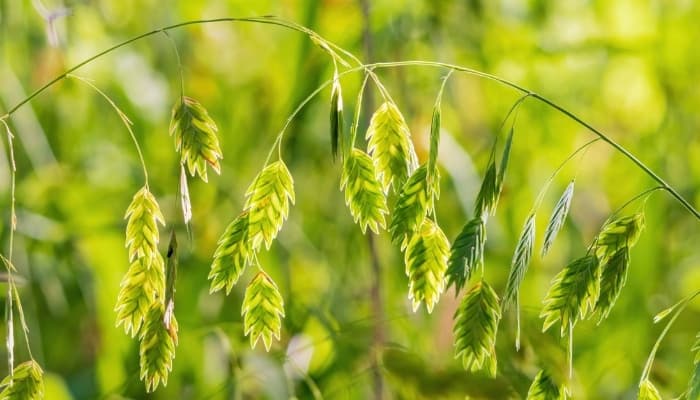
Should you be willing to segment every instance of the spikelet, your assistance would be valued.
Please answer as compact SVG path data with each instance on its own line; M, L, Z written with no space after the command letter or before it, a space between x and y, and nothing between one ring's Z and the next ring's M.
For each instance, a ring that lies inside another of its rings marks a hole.
M213 260L208 278L211 282L210 289L210 293L218 291L225 287L226 294L229 294L233 286L236 284L246 267L252 260L254 253L250 245L248 230L248 212L244 211L230 223L221 237L218 242L218 246L214 254Z
M356 223L360 225L362 232L365 233L368 226L375 233L379 233L379 229L385 227L385 216L388 212L385 196L379 183L376 178L375 168L370 157L360 149L352 149L344 164L341 179L341 190L344 190L346 203Z
M138 258L145 257L149 260L153 259L158 253L157 247L159 240L158 222L164 226L164 219L157 202L155 198L149 191L147 186L143 186L134 196L126 212L125 219L127 219L126 238L126 246L128 250L129 257L129 261L133 261Z
M595 248L596 254L602 261L610 257L622 247L630 247L634 246L639 238L644 228L645 223L644 214L640 212L633 215L617 218L611 221L604 226L599 234L595 243Z
M167 327L164 320L165 314L163 303L159 301L153 303L148 312L141 335L140 340L139 356L140 360L140 379L145 382L147 392L153 392L162 383L163 387L167 385L168 375L172 368L172 363L175 356L175 350L178 340L177 336L178 324L173 314Z
M535 240L535 214L530 214L523 228L514 253L512 258L511 267L507 283L503 300L503 307L505 311L516 299L518 295L519 289L529 265Z
M217 134L217 126L203 106L194 99L183 96L173 108L169 131L171 136L174 136L176 149L181 155L181 163L186 166L192 176L199 175L203 181L207 182L207 163L217 174L221 173L219 161L222 155Z
M0 393L0 399L5 400L39 400L44 398L44 391L43 370L36 361L32 360L21 363L16 366L11 374L4 378L0 384L3 389Z
M599 297L595 307L599 317L599 323L608 316L618 297L622 288L626 282L630 261L630 253L628 247L622 247L615 252L612 256L608 258L601 268L601 288Z
M417 157L411 139L409 129L402 115L397 107L393 102L387 101L376 110L371 119L366 135L368 142L368 151L372 157L376 168L377 176L386 193L392 185L396 191L400 189L416 167L417 163Z
M449 253L449 242L438 225L431 220L426 218L419 231L413 237L408 244L405 253L406 273L409 279L409 297L412 301L413 312L417 310L421 302L425 302L429 314L438 301L445 285L445 274Z
M492 160L487 169L475 202L475 215L480 216L486 220L489 215L493 215L495 212L500 192L496 165L495 160Z
M545 230L545 238L541 253L542 258L546 255L563 225L566 220L569 210L574 191L574 186L575 182L572 180L568 185L556 204L554 210Z
M403 186L400 193L392 214L392 220L389 228L393 242L399 244L403 250L414 233L418 230L426 216L428 209L430 199L426 176L427 172L427 168L425 164L415 170L415 171Z
M599 316L599 323L608 316L617 299L626 280L630 262L630 248L635 245L644 227L644 214L640 212L634 215L616 219L605 225L594 244L596 253L601 262L601 290L600 297L596 305L596 311Z
M640 383L638 395L637 400L662 400L661 396L657 388L647 379L646 379Z
M248 213L248 234L252 249L257 252L263 241L268 249L280 230L289 213L290 203L294 203L295 197L292 177L283 160L278 160L266 166L257 176L247 190L245 208Z
M448 268L446 272L448 289L451 285L455 286L456 293L460 292L461 290L469 280L473 271L479 267L483 266L483 259L484 247L486 239L485 226L483 219L479 217L476 217L466 223L460 233L453 242L448 263Z
M123 325L127 334L134 337L141 331L142 325L152 304L158 301L163 301L165 286L164 262L160 254L156 252L156 257L150 262L144 257L134 260L121 282L115 310L117 317L116 326Z
M496 376L497 364L495 346L498 324L501 316L498 296L488 283L482 280L469 290L462 300L454 316L454 325L453 330L455 341L455 358L461 358L463 366L467 371L486 371L492 376Z
M251 347L255 347L261 337L267 352L270 349L273 337L279 340L281 328L281 320L284 315L284 302L273 280L265 273L265 272L260 271L246 288L241 313L244 317L244 334L250 337Z
M544 370L540 370L533 381L528 391L526 400L566 400L567 398L565 387L558 386L551 376Z
M598 259L593 255L587 255L572 262L556 275L544 301L544 307L540 315L544 320L543 331L547 331L556 321L561 321L561 335L564 336L569 330L569 326L573 327L579 319L585 319L596 304L600 290L600 265Z

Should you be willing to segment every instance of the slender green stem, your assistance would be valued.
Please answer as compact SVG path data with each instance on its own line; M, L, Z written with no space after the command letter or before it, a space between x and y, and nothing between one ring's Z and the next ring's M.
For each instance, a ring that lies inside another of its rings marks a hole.
M568 353L567 357L568 359L568 377L570 381L573 377L573 337L574 327L573 320L569 318L569 325L568 332L569 330Z
M650 195L656 191L666 189L662 186L655 186L644 191L636 195L627 201L622 205L615 210L607 220L606 223L613 219L616 216L624 209L629 205L639 199L644 197L644 204Z
M16 198L15 194L16 190L16 164L14 154L14 146L13 139L14 137L10 128L6 121L6 116L0 119L6 131L7 142L11 172L10 207L10 229L9 240L8 259L2 258L7 270L8 278L8 286L6 310L7 326L7 331L6 346L8 353L8 362L9 374L12 375L14 370L14 345L15 341L14 326L13 292L16 288L13 275L14 269L12 261L14 242L14 236L16 229ZM29 349L28 341L27 345Z
M356 138L363 101L364 90L365 90L370 74L366 73L362 83L358 92L354 113L353 120L352 124L350 128L350 138L349 149L353 149Z
M640 385L644 380L648 379L655 356L659 348L662 341L668 332L675 321L681 313L694 298L700 295L700 291L698 291L693 294L687 297L679 302L679 306L676 310L674 314L665 327L657 339L652 349L644 367L640 380Z
M474 69L453 64L440 62L414 60L395 62L385 62L365 64L345 50L339 50L357 62L364 71L370 68L389 68L409 66L440 67L454 70L494 81L521 92L527 94L563 114L596 135L643 170L646 174L658 183L685 208L700 221L700 211L696 210L681 194L639 159L611 138L563 107L545 97L506 79ZM187 21L171 25L139 35L115 45L83 61L59 75L35 91L10 109L1 119L12 115L15 111L38 95L76 70L89 63L99 58L131 43L158 33L192 25L220 22L247 22L269 24L289 28L307 34L313 39L319 40L327 45L339 49L339 47L327 41L311 30L300 25L273 17L271 16L238 18L230 17ZM370 72L374 80L374 72Z
M162 32L169 40L173 48L178 66L178 70L180 81L180 89L181 99L184 98L185 93L184 74L184 69L176 42L168 32L167 30L162 30Z
M489 164L493 161L496 156L496 149L500 132L501 132L512 114L515 113L514 117L511 124L511 129L513 129L515 125L517 118L518 112L520 105L531 95L527 92L526 94L517 99L515 103L511 107L502 121L500 125L494 140L488 162ZM454 72L454 69L450 70Z
M128 131L137 151L138 155L144 175L145 184L148 188L148 174L144 156L134 132L132 128L132 123L128 117L116 104L110 97L86 78L72 74L67 74L67 77L76 79L84 83L93 89L103 97L113 108L116 112Z
M596 138L587 142L579 147L573 152L563 161L560 164L552 173L543 186L541 190L540 190L532 208L531 213L535 213L541 204L548 189L560 171L564 168L566 164L570 161L578 154L586 149L591 145L600 140L600 138Z

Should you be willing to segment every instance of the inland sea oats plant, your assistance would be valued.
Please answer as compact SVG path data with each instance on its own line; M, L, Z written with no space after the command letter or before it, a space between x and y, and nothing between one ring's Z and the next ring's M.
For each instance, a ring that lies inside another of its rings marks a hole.
M283 27L304 35L330 58L334 73L298 105L283 126L244 195L242 209L221 233L208 272L210 293L222 291L228 296L251 268L254 277L245 283L240 313L240 332L248 337L252 348L261 340L265 351L272 351L275 341L284 340L284 318L293 293L273 280L271 257L263 257L274 245L295 203L294 165L285 151L285 134L292 120L320 93L330 90L330 145L329 164L338 170L339 184L349 213L363 235L386 235L403 254L407 296L415 313L435 311L445 290L453 287L459 300L453 319L454 354L468 374L483 375L491 379L509 373L496 361L499 326L513 307L517 318L516 353L520 347L520 290L533 257L548 255L566 224L572 203L576 201L573 176L557 201L544 228L536 226L546 190L567 164L594 142L601 142L626 158L659 185L636 196L609 217L585 251L563 264L548 288L540 314L543 332L555 327L568 340L561 350L569 361L568 371L553 371L557 365L543 365L541 370L523 373L531 383L523 394L529 399L566 399L572 394L574 330L579 322L592 318L601 325L610 314L630 274L635 272L630 252L646 228L644 205L652 192L663 190L700 222L700 213L673 187L617 142L553 101L505 79L463 66L430 61L402 61L367 63L304 26L274 17L249 17L186 21L141 34L107 49L60 74L1 115L11 175L9 242L1 257L7 273L6 343L9 375L1 382L0 399L42 399L44 371L32 355L20 294L14 281L13 248L17 224L15 187L14 144L13 117L18 110L64 78L73 78L90 86L109 102L127 129L141 161L144 182L125 206L126 231L123 274L114 309L117 325L138 342L138 375L149 393L165 385L175 362L180 331L175 314L175 290L179 256L175 222L165 217L158 202L171 195L178 198L190 236L198 233L189 226L194 217L188 187L188 175L207 184L209 169L219 175L226 171L220 138L223 134L204 104L182 93L174 100L169 129L178 161L177 190L166 194L149 186L148 165L130 119L103 90L73 72L116 50L148 37L193 25L221 23L253 23ZM472 212L451 242L439 224L440 170L438 151L441 143L443 92L459 74L493 81L520 94L494 138ZM537 102L564 115L597 137L574 151L550 176L527 215L513 252L505 287L494 284L486 246L489 218L497 213L512 153L526 137L518 130L517 115L526 102ZM406 119L376 71L409 67L438 69L443 75L432 110L427 158L418 153ZM650 355L637 388L640 400L661 398L649 372L660 343L681 311L695 298L693 294L657 316L656 322L672 315ZM361 75L362 80L350 126L344 122L343 84L350 75ZM372 85L380 95L380 101L358 143L358 134L363 92ZM685 397L696 400L700 394L700 356L696 356ZM20 324L29 359L15 360L16 320ZM167 249L159 245L163 228L173 229ZM688 349L700 355L700 339ZM541 250L535 250L539 232L543 232ZM497 138L506 131L504 144ZM639 206L636 212L626 212L632 206Z

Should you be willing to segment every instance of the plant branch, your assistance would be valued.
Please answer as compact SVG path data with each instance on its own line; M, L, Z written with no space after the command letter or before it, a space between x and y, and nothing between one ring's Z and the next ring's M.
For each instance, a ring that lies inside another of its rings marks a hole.
M551 100L504 78L474 69L457 65L442 62L413 60L396 62L386 62L363 64L354 56L350 57L360 64L359 68L346 71L367 70L371 68L390 68L408 66L421 66L447 68L494 81L519 91L532 97L563 114L599 137L608 144L631 161L661 186L697 219L700 220L700 211L696 210L679 192L630 152L611 138L563 107ZM14 106L4 115L0 118L5 119L11 115L22 106L50 87L63 79L69 74L97 59L118 49L138 40L163 32L186 26L220 22L246 22L268 24L283 27L301 32L320 42L338 49L339 47L327 41L311 30L289 21L285 21L272 16L264 16L260 17L248 17L238 18L232 17L196 20L182 22L147 32L117 44L83 61L59 75L38 89ZM349 52L342 50L343 54L351 56ZM374 73L370 71L370 75L374 78Z

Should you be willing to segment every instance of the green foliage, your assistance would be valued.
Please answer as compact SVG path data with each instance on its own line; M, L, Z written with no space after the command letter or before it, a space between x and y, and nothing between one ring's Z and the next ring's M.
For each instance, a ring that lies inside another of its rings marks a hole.
M343 106L342 93L337 70L334 72L334 79L331 96L330 115L330 124L331 138L332 154L334 158L337 157L339 142L342 150L344 151L343 136L344 123L343 114Z
M461 290L469 280L472 273L475 269L483 265L483 256L486 237L484 220L480 217L476 217L467 222L464 226L462 230L453 242L448 263L448 268L446 272L447 278L447 287L454 285L457 293Z
M504 310L515 301L518 295L519 288L523 280L529 264L531 257L535 239L535 214L531 214L527 219L523 228L511 261L511 267L507 283L503 300L503 304Z
M427 214L430 200L429 189L427 183L427 166L424 164L416 169L401 189L392 214L392 220L389 227L393 242L399 244L404 249L413 235L419 228L423 222Z
M544 319L543 331L548 330L556 321L561 321L561 335L564 336L576 323L579 319L584 319L594 308L600 292L600 265L598 259L592 255L587 255L570 263L560 272L555 277L544 301L544 307L540 315Z
M688 384L687 393L687 400L696 400L700 399L700 363L695 362L693 373L690 380Z
M281 319L285 316L283 299L274 282L265 272L260 271L246 288L241 314L244 316L244 333L250 337L251 347L255 347L261 337L268 352L271 346L273 337L279 340L281 328Z
M229 294L232 288L237 282L248 264L251 262L254 255L249 238L248 229L249 211L244 211L235 218L228 226L218 241L218 246L214 254L212 263L208 277L210 281L210 294L225 288L227 294Z
M375 233L379 233L379 229L385 227L385 216L388 212L385 195L379 182L376 177L375 168L371 158L361 150L353 148L344 163L341 179L341 190L344 190L346 203L356 223L359 223L364 234L368 226Z
M36 361L30 360L17 365L13 370L12 374L4 378L0 384L3 389L0 393L0 400L39 400L44 398L44 390L43 371Z
M657 388L647 379L640 383L638 395L637 400L661 400L661 396Z
M548 374L546 370L540 370L533 381L528 391L526 400L563 400L567 399L565 387L559 387L552 377Z
M255 251L260 248L263 241L268 249L281 228L289 213L290 203L294 204L295 198L293 179L285 164L281 159L266 166L257 176L247 190L245 208L248 213L248 232L251 248Z
M412 238L406 247L405 256L406 273L409 280L409 297L412 301L413 312L417 310L421 302L425 301L428 312L432 312L434 305L438 302L445 285L445 275L449 253L449 242L438 225L426 217L420 229Z
M498 323L501 317L499 302L498 296L486 281L482 280L467 292L455 314L453 331L455 339L456 358L460 358L465 369L472 372L485 370L492 376L496 376L497 364L495 346Z
M153 259L158 252L159 233L158 228L158 223L164 224L164 219L157 202L155 198L149 191L147 186L143 186L134 196L126 212L125 218L127 219L126 238L126 247L128 248L129 260L133 261L138 258L144 257L148 260Z
M396 105L392 102L386 101L376 110L371 119L366 135L368 142L368 150L376 166L377 176L386 193L392 185L396 191L400 189L416 167L417 161L408 126Z
M499 184L495 160L492 160L487 168L486 172L479 191L476 198L475 209L475 214L482 216L485 218L489 215L493 215L497 206L499 194Z
M186 96L182 96L173 108L169 132L175 139L176 150L181 154L181 163L186 166L192 176L199 175L203 181L207 182L207 163L217 174L221 173L219 161L222 155L217 134L217 126L203 106L195 100Z
M435 352L415 355L414 350L441 343L433 337L446 322L440 317L408 318L395 309L406 297L406 288L392 284L390 273L395 257L380 239L368 253L359 237L342 237L339 243L333 231L346 233L356 229L346 217L327 222L340 210L330 203L324 182L336 178L336 168L327 168L327 149L317 146L317 127L325 128L330 116L332 151L345 163L355 140L344 140L340 78L355 86L361 74L390 109L373 123L375 132L361 165L370 157L373 172L359 168L353 201L348 200L353 179L342 185L354 219L365 233L395 220L385 221L388 197L394 202L417 166L409 129L424 130L431 119L431 93L436 71L461 71L464 77L450 94L455 109L442 115L433 107L429 150L422 139L417 150L426 163L427 206L420 205L413 227L402 232L402 248L419 235L427 215L433 222L439 188L445 191L439 219L452 232L456 218L477 188L472 188L470 160L485 160L480 151L492 140L490 129L515 94L486 77L518 89L518 84L462 67L423 61L391 62L391 54L433 58L428 53L451 55L459 63L486 65L544 85L552 100L522 88L533 107L521 107L521 117L495 133L498 137L489 161L479 168L484 175L476 213L453 243L445 279L461 297L476 267L507 285L501 306L509 303L509 294L530 304L549 268L528 268L533 282L518 289L530 257L530 235L523 230L514 255L502 251L533 184L590 129L644 170L671 196L663 201L644 201L648 217L659 225L649 234L653 247L635 260L634 273L655 278L630 291L630 301L676 296L673 282L692 283L696 222L666 201L674 197L698 216L678 193L696 194L698 149L687 126L699 100L694 94L698 9L682 2L649 9L647 2L597 2L595 12L586 9L585 1L564 7L536 1L504 26L488 2L468 2L461 6L403 7L386 1L371 14L372 20L347 2L300 5L298 15L356 52L361 42L343 36L369 23L374 59L389 60L379 65L362 66L350 53L312 33L312 40L334 59L333 82L324 82L329 67L324 54L298 42L299 25L271 17L235 19L223 24L186 20L218 5L190 2L187 7L167 7L165 19L185 22L166 29L153 26L142 36L140 16L159 21L163 7L140 3L140 13L117 28L104 31L121 37L146 38L133 48L129 42L115 43L124 57L115 65L104 62L111 48L78 65L104 82L132 114L134 136L147 182L158 196L164 214L178 232L175 206L181 206L190 239L185 246L186 264L181 270L177 306L187 311L186 352L162 389L162 373L148 389L158 391L153 398L367 397L373 380L392 398L524 398L536 367L542 365L554 372L561 365L559 341L531 330L529 318L522 321L526 352L513 358L499 355L499 378L464 373L461 366L434 359ZM158 221L164 223L157 209L144 212L149 218L134 218L127 264L119 265L118 211L110 200L140 177L133 149L114 118L107 118L84 96L83 88L61 83L63 70L74 70L42 41L44 29L54 27L31 7L10 7L0 20L3 31L12 32L2 69L0 142L8 144L0 159L0 241L7 256L14 254L18 290L12 295L11 274L0 277L10 292L6 317L8 357L31 355L28 343L49 332L38 354L50 362L45 398L64 399L54 390L65 380L72 394L81 398L143 398L120 329L112 329L114 298L120 292L116 313L129 334L144 337L150 308L163 307L163 324L173 338L167 322L175 288L174 266L161 285L163 261L158 252ZM289 337L313 341L313 360L288 377L260 373L292 365L301 349L289 342L289 364L281 351L251 357L237 351L237 331L246 317L232 316L229 306L241 299L207 297L206 286L229 293L248 265L260 256L279 270L287 307ZM586 329L576 335L588 355L577 359L576 377L571 377L576 398L620 397L612 391L633 385L629 372L600 380L615 359L620 372L638 369L638 341L619 341L621 337L647 338L656 331L646 322L646 307L632 307L600 329ZM545 231L542 255L562 240L562 250L578 248L575 238L590 231L606 204L619 204L649 182L631 165L607 153L576 153L567 158L560 172L576 170L583 181L598 181L572 236L559 234L567 217L572 195L567 186ZM266 153L294 162L299 208L298 225L271 254L257 254L264 242L269 246L285 219L291 195L269 196L255 207L247 207L224 232L214 253L209 281L200 280L213 240L223 232L212 232L232 196L239 196L241 176L253 176ZM596 317L609 314L629 271L630 237L608 232L595 241L588 254L599 257L600 294L595 302ZM90 27L106 26L104 17L131 15L131 2L100 2L109 13L89 12L94 2L82 2L79 19L58 19L56 33L70 39L61 43L61 53L77 55L110 39ZM590 104L601 106L596 125L637 132L627 151L557 104ZM221 115L219 139L216 125L199 103L174 98L171 138L150 133L167 130L168 118L161 118L163 95L179 91L175 86L178 69L183 85L216 115ZM671 346L660 353L666 369L675 373L657 374L667 393L681 393L688 383L677 351L688 346ZM488 214L494 213L509 163L506 209L488 230L498 239L487 261L495 269L483 271L485 228ZM569 71L542 51L539 39L547 36L547 46L584 60L584 67ZM679 190L673 189L637 160L659 160L660 149ZM236 171L214 187L188 183L188 173L206 180L209 168ZM576 16L585 15L586 28L572 39L557 32L563 14L575 25ZM29 299L30 327L42 326L41 332L11 335L14 326L25 328L19 297ZM678 317L676 338L694 334L694 312ZM331 114L315 112L319 95L331 93ZM596 48L624 47L624 54L589 58ZM278 132L280 123L286 121L271 150L260 148L268 132ZM296 33L269 32L249 21L297 29ZM260 220L254 244L249 231L250 213L258 212ZM190 191L201 207L192 227ZM503 36L524 38L502 53ZM431 41L425 29L454 33ZM697 393L697 367L686 394ZM222 161L218 140L225 138L227 166ZM391 99L380 81L397 89L398 98ZM450 39L475 51L452 51ZM615 29L623 16L635 29ZM439 155L437 145L449 139L448 153ZM376 348L384 348L385 362L376 364ZM665 128L662 146L655 146L660 126ZM231 65L222 48L235 48ZM405 122L395 104L407 104ZM359 110L378 96L355 102ZM396 348L406 348L409 356L396 357ZM176 141L178 153L160 141ZM658 268L675 259L679 267ZM527 134L512 142L515 129ZM438 171L449 183L439 187ZM358 111L350 137L357 133ZM502 276L511 260L511 276ZM277 14L280 10L261 10L262 14Z
M696 339L691 349L691 351L695 353L694 360L695 365L700 363L700 332L698 332L697 336L696 334Z
M121 282L115 310L117 314L117 326L123 325L126 333L133 337L139 333L151 306L154 302L163 301L165 285L164 262L160 254L156 253L155 258L150 262L144 257L139 258L132 263Z
M145 382L147 392L155 391L159 384L167 385L168 375L172 368L172 363L175 356L175 350L178 340L177 336L178 326L176 319L172 315L169 326L165 322L165 310L162 302L155 302L151 306L146 317L143 330L141 334L140 341L139 355L140 361L140 378Z
M567 186L565 190L555 205L554 210L547 225L545 232L545 236L541 254L543 258L546 255L567 218L573 196L575 180L572 180Z
M611 257L621 248L626 247L630 248L636 243L644 227L644 214L640 212L633 215L617 218L605 225L599 234L595 243L595 247L596 253L601 260Z
M622 288L625 284L630 262L630 253L628 247L623 247L618 250L601 265L601 283L600 294L594 310L600 315L599 323L608 316L618 297Z

